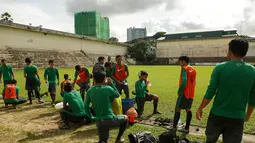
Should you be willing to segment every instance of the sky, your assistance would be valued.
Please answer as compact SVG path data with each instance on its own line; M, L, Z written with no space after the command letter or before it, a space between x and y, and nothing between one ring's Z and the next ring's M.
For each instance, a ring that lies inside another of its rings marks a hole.
M147 29L148 36L152 35L159 31L163 31L169 33L174 33L203 30L235 29L237 29L239 34L255 36L255 13L255 0L0 0L0 13L9 12L11 15L15 23L27 24L32 23L33 26L37 26L41 25L46 28L74 33L74 12L95 10L101 13L101 16L109 17L110 21L110 29L111 37L117 37L122 42L126 41L127 28L132 27L146 27Z

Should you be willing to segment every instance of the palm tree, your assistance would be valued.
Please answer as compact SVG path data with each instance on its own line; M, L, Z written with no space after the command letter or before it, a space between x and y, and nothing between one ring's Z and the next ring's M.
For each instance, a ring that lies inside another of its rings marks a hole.
M1 16L1 20L0 21L9 22L13 22L13 19L12 19L10 14L7 12L3 13Z

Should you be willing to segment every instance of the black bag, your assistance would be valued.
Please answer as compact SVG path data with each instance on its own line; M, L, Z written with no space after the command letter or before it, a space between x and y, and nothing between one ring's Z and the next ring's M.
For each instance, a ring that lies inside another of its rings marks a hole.
M156 138L151 134L153 133L147 132L143 132L141 133L133 134L129 134L128 136L130 143L156 143Z
M163 133L158 137L159 139L158 143L178 143L179 139L176 135L176 132L171 130Z

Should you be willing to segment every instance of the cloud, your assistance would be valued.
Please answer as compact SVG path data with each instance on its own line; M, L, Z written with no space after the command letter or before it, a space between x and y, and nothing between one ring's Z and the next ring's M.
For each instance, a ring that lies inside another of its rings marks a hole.
M173 8L174 5L177 0L66 0L66 3L67 11L73 14L74 12L85 11L95 10L99 12L103 15L108 16L123 14L128 14L143 11L148 9L151 8L159 6L163 4L167 4L167 8Z

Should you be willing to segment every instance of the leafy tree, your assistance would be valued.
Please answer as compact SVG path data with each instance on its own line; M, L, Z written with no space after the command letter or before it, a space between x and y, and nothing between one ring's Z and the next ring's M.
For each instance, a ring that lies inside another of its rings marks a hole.
M108 40L110 41L117 42L119 41L118 38L114 37L112 37Z
M135 43L132 44L128 49L128 54L132 56L131 57L136 59L136 61L141 62L150 62L156 58L156 52L154 47L152 47L152 43L148 42L150 41L142 40L136 40Z
M13 20L11 16L8 12L6 12L1 15L1 20L0 21L9 22L13 22Z

